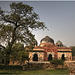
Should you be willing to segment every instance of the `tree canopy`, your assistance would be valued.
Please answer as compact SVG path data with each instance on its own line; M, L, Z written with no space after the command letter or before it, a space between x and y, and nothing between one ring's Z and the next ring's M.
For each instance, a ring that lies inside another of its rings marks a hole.
M14 3L10 4L10 8L11 8L10 12L4 11L0 8L0 38L2 42L5 42L9 44L11 41L12 45L15 41L21 41L25 43L25 44L29 44L29 42L31 42L34 38L34 36L31 32L31 30L38 29L46 29L46 27L43 22L41 22L40 23L38 14L35 13L33 9L34 8L26 4L24 4L21 2L19 3Z
M11 53L12 46L13 46L15 42L24 42L24 44L28 45L34 40L35 40L34 36L31 31L34 30L40 29L38 30L42 29L45 30L43 29L47 29L47 28L44 23L39 21L39 15L35 13L33 7L30 6L26 4L21 3L23 2L15 3L15 2L11 4L10 5L10 11L5 11L0 8L0 40L2 43L6 43L6 47L5 52L6 56L8 56L9 57Z

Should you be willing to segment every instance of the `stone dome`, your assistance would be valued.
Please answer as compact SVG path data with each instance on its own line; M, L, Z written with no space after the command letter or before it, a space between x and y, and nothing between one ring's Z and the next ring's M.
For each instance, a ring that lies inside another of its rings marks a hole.
M48 36L47 36L40 41L41 43L50 42L54 44L54 40Z
M57 46L63 46L63 44L59 39L56 43Z

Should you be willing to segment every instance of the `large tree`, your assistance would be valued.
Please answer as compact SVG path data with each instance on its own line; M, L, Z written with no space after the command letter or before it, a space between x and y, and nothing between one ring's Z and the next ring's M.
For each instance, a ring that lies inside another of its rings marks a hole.
M18 41L23 42L28 45L29 45L29 43L33 41L34 39L35 41L34 36L31 32L32 30L39 29L46 29L46 27L43 22L41 22L40 23L38 14L35 13L33 9L34 8L26 4L21 3L23 2L17 3L13 2L15 3L10 4L10 11L3 11L0 7L0 40L2 43L6 43L6 53L5 51L7 57L8 56L9 57L11 53L11 49L14 43Z

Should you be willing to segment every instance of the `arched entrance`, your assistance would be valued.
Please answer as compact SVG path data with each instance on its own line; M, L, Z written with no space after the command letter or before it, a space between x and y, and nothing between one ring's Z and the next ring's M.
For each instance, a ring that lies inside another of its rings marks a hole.
M38 55L36 54L34 54L33 59L33 61L38 61Z
M52 56L53 55L49 54L48 59L48 61L52 60Z
M2 59L2 64L4 64L4 59Z
M64 60L65 60L65 55L63 53L61 59Z

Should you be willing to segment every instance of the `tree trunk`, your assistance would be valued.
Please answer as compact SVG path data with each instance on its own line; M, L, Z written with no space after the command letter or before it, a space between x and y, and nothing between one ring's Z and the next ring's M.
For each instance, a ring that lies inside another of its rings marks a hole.
M15 36L16 38L16 32L15 34L16 30L16 26L13 31L12 37L12 41L7 43L9 44L8 45L5 50L5 65L9 65L10 61L10 57L12 49L12 47L16 39Z
M4 63L5 65L9 65L10 59L9 60L9 55L5 55L4 58L5 56Z

